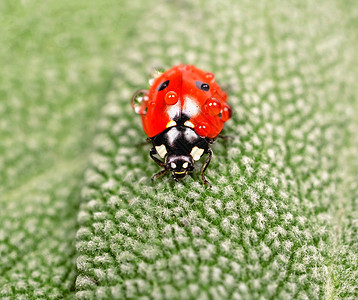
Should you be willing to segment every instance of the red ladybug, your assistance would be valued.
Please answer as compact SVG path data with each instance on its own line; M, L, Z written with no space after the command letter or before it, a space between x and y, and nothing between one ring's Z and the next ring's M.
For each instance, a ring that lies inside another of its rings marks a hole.
M194 163L200 159L204 154L209 154L201 169L201 177L204 184L210 184L205 178L204 173L211 160L212 152L210 146L216 139L223 128L225 122L230 119L232 111L230 106L227 102L227 95L215 81L215 77L213 73L203 71L192 65L181 65L173 67L163 73L158 73L156 77L150 80L150 90L139 90L132 96L131 103L136 113L140 114L144 130L154 147L150 150L150 157L164 169L152 176L153 180L171 170L174 181L186 176L188 172L194 170Z

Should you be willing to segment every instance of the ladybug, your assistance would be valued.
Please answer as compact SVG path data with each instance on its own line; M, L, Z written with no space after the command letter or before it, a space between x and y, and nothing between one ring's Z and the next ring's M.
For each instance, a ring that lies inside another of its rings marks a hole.
M230 119L233 110L227 102L227 95L217 84L213 73L203 71L192 65L186 65L180 64L162 73L157 72L149 82L151 86L149 90L139 90L131 97L131 105L135 112L141 115L143 128L153 146L150 151L150 157L164 169L152 176L152 180L170 171L175 181L186 176L194 167L194 163L207 153L207 157L201 168L201 178L204 184L211 186L204 175L205 171L209 164L213 154L210 146L220 134L226 121Z

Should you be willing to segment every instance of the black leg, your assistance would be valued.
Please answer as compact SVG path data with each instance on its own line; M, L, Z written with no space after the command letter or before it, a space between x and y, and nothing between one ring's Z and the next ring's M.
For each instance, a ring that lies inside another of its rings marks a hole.
M164 169L162 170L157 173L153 175L151 179L154 180L165 174L168 170L169 169Z
M209 144L213 144L216 140L220 138L221 139L225 141L225 142L229 140L234 140L235 138L234 136L230 136L218 135L219 136L214 137L216 138L208 139Z
M218 135L217 138L220 138L226 141L231 140L232 140L236 137L230 136Z
M172 177L174 181L179 182L178 177L177 179L173 173L172 176Z
M213 153L211 149L209 147L208 152L208 156L205 161L201 169L201 178L204 184L205 185L209 185L210 188L211 186L211 184L207 180L204 174L204 173L208 166L211 160Z
M164 168L165 168L165 163L160 160L156 157L154 155L158 153L156 152L155 148L151 148L150 153L150 157L160 166Z
M146 140L142 142L136 144L137 147L141 147L151 143L151 139L150 138L146 138Z
M168 170L166 167L165 163L160 160L157 157L153 156L157 153L155 149L153 148L151 148L150 152L150 156L154 161L155 162L160 166L164 168L164 169L160 171L152 176L152 180L154 180L165 174Z

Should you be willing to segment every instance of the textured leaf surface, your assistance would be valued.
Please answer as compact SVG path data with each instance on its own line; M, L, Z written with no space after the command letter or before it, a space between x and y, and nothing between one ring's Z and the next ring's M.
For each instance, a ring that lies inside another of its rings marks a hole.
M80 199L80 188L98 117L97 109L103 105L103 98L113 75L113 61L117 60L122 41L131 29L131 25L122 26L138 12L138 7L125 16L121 12L122 6L98 1L90 4L85 1L63 1L59 3L52 1L42 4L38 1L0 1L0 62L1 66L0 77L0 298L32 299L45 298L64 298L73 289L75 277L75 251L74 240L77 227L77 216Z
M348 244L336 253L342 242L336 235L341 226L337 210L343 207L355 188L345 194L345 184L354 179L340 169L340 164L347 164L349 154L344 151L353 137L348 133L354 118L352 110L355 85L349 65L356 61L354 50L346 36L342 10L332 2L277 3L225 2L206 1L197 6L189 2L173 2L154 7L142 16L136 44L119 66L119 74L110 93L99 124L100 132L95 141L95 151L91 158L92 167L86 172L86 186L83 190L84 201L79 212L80 228L77 233L78 269L76 284L78 298L117 298L210 299L297 298L306 299L333 298L337 296L356 297L356 250ZM225 133L238 137L232 142L214 145L215 156L207 174L214 186L212 190L204 189L197 173L177 184L166 178L151 184L149 177L159 169L148 157L147 150L135 146L144 136L138 119L134 120L128 101L133 90L146 86L145 72L149 64L169 66L180 62L191 63L215 73L219 82L227 84L235 114ZM354 235L354 215L344 229ZM356 243L356 238L351 236L350 243Z
M354 2L326 1L208 1L161 1L154 3L121 1L117 5L110 1L51 1L45 4L35 1L5 1L0 4L1 15L0 82L0 298L21 298L136 299L288 299L357 298L358 265L357 180L357 70L357 6ZM213 148L215 154L207 174L214 187L210 190L200 185L199 169L178 184L167 177L152 183L149 177L159 169L148 157L149 146L138 146L145 138L139 119L131 110L129 100L134 91L147 86L148 72L152 66L169 67L180 62L189 63L215 73L217 80L228 92L235 114L225 129L225 134L236 136L234 141L216 143Z

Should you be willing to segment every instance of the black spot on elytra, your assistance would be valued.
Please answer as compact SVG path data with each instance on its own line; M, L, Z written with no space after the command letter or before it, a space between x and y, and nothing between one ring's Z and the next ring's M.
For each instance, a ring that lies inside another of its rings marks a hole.
M159 91L163 90L168 87L169 83L169 80L168 80L164 82L160 84L160 85L157 90Z
M201 82L202 81L195 81L195 83L197 87L198 88L204 91L208 91L210 87L209 84Z

